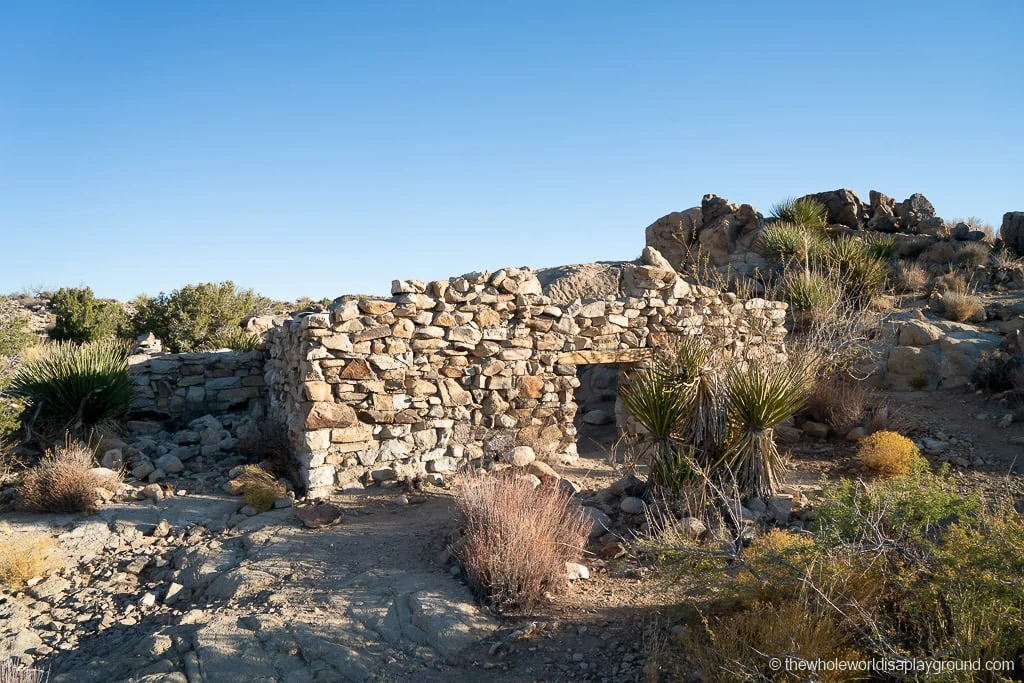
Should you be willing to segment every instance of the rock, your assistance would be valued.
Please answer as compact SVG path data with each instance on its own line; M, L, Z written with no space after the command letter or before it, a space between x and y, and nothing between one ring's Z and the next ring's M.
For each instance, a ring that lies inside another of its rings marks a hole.
M607 425L615 422L615 417L607 411L600 409L596 409L588 412L582 418L583 423L593 425Z
M169 474L174 474L179 473L184 470L184 465L179 458L171 454L166 454L157 459L155 464L158 469L160 469Z
M947 450L949 446L948 442L932 438L926 438L921 438L921 444L925 452L929 454L938 454Z
M515 466L523 467L536 460L536 455L533 449L528 446L518 446L502 454L501 461Z
M592 523L591 530L589 536L591 540L599 537L611 529L611 520L608 515L595 507L585 506L579 509Z
M288 496L284 496L279 498L275 499L273 506L274 509L283 509L288 508L293 506L293 499Z
M824 205L827 213L827 223L836 224L854 228L859 227L867 218L863 202L854 191L846 189L837 189L837 190L822 192L801 197L801 199L813 199Z
M165 496L163 489L161 488L159 484L150 484L142 488L141 493L143 498L158 502L163 500Z
M706 526L701 520L693 517L685 517L676 522L673 526L673 529L684 536L696 540L703 538L707 531Z
M792 425L787 425L784 424L776 426L774 430L777 439L780 444L789 445L793 445L799 442L803 432Z
M593 263L568 265L538 270L537 276L543 286L544 295L550 297L555 304L567 304L579 299L604 299L607 295L622 296L622 281L625 270L634 266L620 262L613 263ZM573 321L568 319L571 333L575 334Z
M913 194L896 207L896 212L904 228L914 228L925 222L937 217L934 207L923 195L918 193Z
M527 472L536 476L543 481L546 480L556 481L560 479L560 475L549 465L539 460L535 460L524 467Z
M896 215L896 204L895 200L880 192L873 190L869 192L870 213L872 218L894 218Z
M1004 214L999 232L999 235L1005 245L1012 250L1012 252L1018 256L1024 256L1024 211L1013 211Z
M152 535L155 538L165 538L169 535L171 527L166 519L161 519L154 528Z
M920 347L928 346L938 342L942 335L941 331L937 326L921 321L912 320L903 325L900 329L898 342L900 346Z
M163 602L166 604L172 604L179 598L184 587L181 583L171 582L168 587Z
M315 529L331 526L342 520L342 509L336 505L329 503L319 503L312 506L297 508L295 513L297 518L308 528Z
M404 494L400 494L399 496L395 497L392 501L393 504L397 506L406 506L410 504L409 498Z
M260 511L255 506L247 504L242 507L239 511L240 514L250 517L257 515Z
M155 471L155 467L150 461L142 461L132 468L132 475L135 479L142 480L146 479L149 475Z
M823 439L828 437L829 429L828 425L808 420L802 425L802 432L815 438Z
M859 426L853 428L847 432L845 436L844 435L845 440L855 442L859 441L867 436L867 430L863 427Z
M769 499L767 506L767 511L778 524L784 526L789 523L793 507L793 496L788 494L778 494Z
M581 580L588 580L590 577L590 573L588 568L581 564L567 561L565 564L568 580L572 581Z
M103 467L111 470L120 471L124 466L124 461L123 450L120 448L113 448L105 452L100 461L100 463Z
M614 495L619 495L636 496L642 494L646 488L646 484L630 472L614 482L608 487L608 491Z
M681 269L687 260L687 248L692 242L702 227L703 215L701 207L694 207L681 212L673 212L658 219L645 229L645 241L647 246L652 247L662 254L666 260L677 271Z
M624 514L636 515L643 514L646 509L646 505L642 499L636 497L628 496L622 499L620 503L620 508Z

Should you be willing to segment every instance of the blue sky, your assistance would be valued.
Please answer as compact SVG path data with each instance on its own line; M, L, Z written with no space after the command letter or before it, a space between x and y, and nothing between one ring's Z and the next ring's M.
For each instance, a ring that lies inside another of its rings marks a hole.
M388 292L392 278L439 279L473 270L635 258L644 246L643 227L665 213L695 206L708 191L767 210L784 197L848 186L865 198L875 188L899 199L922 191L944 217L975 215L998 226L1004 211L1024 209L1024 84L1024 1L959 2L515 2L6 2L0 2L0 291L90 285L98 296L126 299L198 282L230 280L279 299Z

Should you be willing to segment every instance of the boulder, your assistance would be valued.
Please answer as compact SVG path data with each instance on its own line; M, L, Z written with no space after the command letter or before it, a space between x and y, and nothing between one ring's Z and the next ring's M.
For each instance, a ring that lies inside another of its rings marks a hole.
M896 210L897 204L895 200L880 192L872 190L869 193L869 200L870 206L868 212L872 218L892 218L896 217Z
M915 193L898 205L896 209L897 216L901 219L902 225L906 228L914 228L933 219L937 218L936 212L933 205L921 193Z
M645 242L647 246L657 249L676 270L680 270L686 261L690 245L700 231L703 223L703 212L701 207L694 207L681 212L673 212L658 219L645 229Z
M751 252L763 225L763 217L749 204L737 205L729 203L727 199L709 193L702 200L702 220L697 239L703 256L706 255L711 265L717 267L729 265L733 254L740 252Z
M1000 229L999 235L1005 245L1010 249L1018 256L1024 255L1024 211L1005 212Z
M800 199L813 199L824 205L827 212L827 223L832 224L838 224L856 228L866 221L867 215L863 202L854 191L847 189L839 189L804 196Z

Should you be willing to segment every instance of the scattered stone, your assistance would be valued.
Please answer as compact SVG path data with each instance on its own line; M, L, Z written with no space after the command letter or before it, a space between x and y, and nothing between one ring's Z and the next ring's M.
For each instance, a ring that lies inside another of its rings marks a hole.
M636 515L643 514L646 509L646 505L642 499L630 496L627 496L622 499L620 503L620 508L625 514Z
M607 411L600 409L596 409L588 412L583 416L582 420L585 424L594 425L607 425L615 422L615 417Z
M319 503L314 505L298 508L296 510L296 516L307 528L316 529L334 525L342 519L342 509L336 505L329 503Z
M808 420L802 425L802 431L809 436L820 439L826 439L829 433L829 429L828 425Z
M502 454L501 460L514 466L522 467L528 465L536 460L536 455L533 449L528 446L518 446Z
M588 568L582 564L566 561L566 566L567 576L570 581L583 580L588 580L590 577L590 573Z
M159 484L148 484L141 489L141 494L143 498L158 502L162 501L165 497L165 493Z

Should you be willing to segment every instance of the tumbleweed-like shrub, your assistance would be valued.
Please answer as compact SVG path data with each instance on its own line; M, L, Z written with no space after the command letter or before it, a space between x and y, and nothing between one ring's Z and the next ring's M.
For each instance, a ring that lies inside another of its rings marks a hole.
M92 450L71 440L66 444L46 453L37 465L26 473L19 488L21 508L29 511L62 513L91 511L95 509L98 496L97 489L116 487L119 477L108 470L97 471Z
M986 315L984 304L980 298L970 293L954 291L948 291L933 302L933 306L941 316L949 320L959 322L984 322Z
M546 592L560 592L567 584L566 562L578 559L588 538L589 526L586 518L572 503L569 497L556 487L544 486L536 488L529 479L508 472L495 475L468 475L461 478L455 488L456 504L465 521L465 535L451 550L461 563L471 584L499 608L524 608L538 603Z
M274 502L285 495L287 491L270 472L257 465L244 465L238 476L233 480L241 491L244 501L261 512L265 512L273 508Z
M29 579L43 575L55 568L57 546L50 534L40 533L15 533L6 525L0 525L0 583L16 589L24 585Z
M859 461L869 469L879 474L891 476L905 476L909 474L914 463L921 458L919 450L915 444L908 438L893 431L879 431L861 440L859 449L856 456Z

